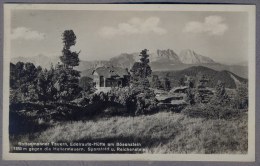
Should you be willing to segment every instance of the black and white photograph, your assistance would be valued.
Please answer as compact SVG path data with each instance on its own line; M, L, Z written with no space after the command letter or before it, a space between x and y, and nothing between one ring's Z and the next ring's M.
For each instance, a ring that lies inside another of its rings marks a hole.
M255 7L251 5L182 5L166 4L162 5L132 4L125 5L85 4L78 5L72 4L4 4L4 86L3 135L4 159L11 160L78 160L172 160L207 161L254 161L255 155L255 16Z

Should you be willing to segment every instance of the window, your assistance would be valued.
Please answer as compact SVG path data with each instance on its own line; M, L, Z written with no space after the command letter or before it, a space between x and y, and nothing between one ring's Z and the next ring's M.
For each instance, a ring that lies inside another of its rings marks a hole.
M104 87L104 76L100 76L100 87Z

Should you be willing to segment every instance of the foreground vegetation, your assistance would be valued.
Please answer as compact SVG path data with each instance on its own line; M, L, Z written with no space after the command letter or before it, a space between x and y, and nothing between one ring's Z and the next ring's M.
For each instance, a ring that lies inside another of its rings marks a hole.
M181 113L161 112L153 115L132 117L114 117L106 118L104 117L98 120L81 121L59 122L43 131L35 133L11 137L11 141L14 145L18 142L86 142L90 141L135 142L140 142L143 146L147 148L147 153L212 153L247 153L247 112L241 112L239 116L228 119L194 118Z

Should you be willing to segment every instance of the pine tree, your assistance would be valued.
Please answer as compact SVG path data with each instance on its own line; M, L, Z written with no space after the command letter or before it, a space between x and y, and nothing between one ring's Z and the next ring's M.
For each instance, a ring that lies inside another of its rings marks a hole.
M161 82L158 76L159 75L153 75L152 80L151 87L157 89L163 89Z
M37 101L37 95L36 91L37 77L41 69L38 67L37 69L33 63L27 63L19 62L16 64L11 64L10 73L10 86L12 89L12 96L11 100L13 101L28 102Z
M134 63L134 64L131 70L130 88L130 92L133 97L132 101L134 101L134 103L130 102L131 108L135 108L130 110L132 115L136 115L151 112L157 109L157 101L155 97L154 91L149 89L150 85L149 82L148 77L150 77L152 72L151 68L149 65L149 58L148 60L149 55L147 53L148 49L143 49L145 50L142 50L139 56L141 57L139 62ZM132 106L135 105L134 107Z
M184 86L185 85L184 78L182 76L179 80L178 84L180 85L178 86Z
M224 83L220 81L219 80L215 88L215 93L213 98L212 99L211 103L214 104L220 105L224 105L228 103L229 103L230 99L226 92Z
M78 66L79 64L79 60L78 56L80 52L72 52L70 49L70 47L75 45L76 43L76 36L73 31L74 30L65 30L63 33L62 38L62 42L63 40L64 46L62 52L62 56L60 56L60 59L62 63L63 63L65 67L71 67Z
M186 102L192 105L195 104L195 95L193 90L191 89L193 88L188 88L186 91L186 95L185 100Z
M163 83L164 81L163 86L164 84L164 90L166 91L170 91L171 89L171 83L169 79L166 77L168 76L165 77Z
M78 56L80 52L71 52L70 47L75 45L76 43L76 36L73 31L74 30L65 30L62 36L62 40L64 44L62 52L63 55L59 58L63 64L63 66L58 66L55 71L54 77L56 81L54 85L58 92L57 93L57 98L62 102L71 101L78 97L80 93L81 89L79 86L79 82L80 72L72 68L79 65L79 60Z
M207 89L207 83L209 82L208 78L204 75L200 73L199 72L197 87L195 97L196 102L201 103L207 103L209 102L211 97L210 95L211 91Z
M248 108L248 84L246 84L240 83L242 84L237 85L235 99L236 103L236 107L240 109L243 109Z
M47 89L48 85L47 78L47 71L46 69L39 74L37 80L38 78L37 85L37 89L38 97L39 101L42 101L44 105L45 105L48 99L47 96Z
M150 86L148 79L148 77L150 77L152 72L151 67L149 65L149 58L148 60L149 54L148 56L147 51L149 50L145 49L143 50L142 50L139 56L141 57L140 60L140 62L135 62L131 70L131 86L134 87L138 87L139 89L140 90L149 88Z
M51 66L51 68L50 70L46 70L46 69L39 74L37 80L37 92L39 101L42 101L44 105L48 102L52 102L56 101L57 90L54 86L55 81L54 76L55 71Z

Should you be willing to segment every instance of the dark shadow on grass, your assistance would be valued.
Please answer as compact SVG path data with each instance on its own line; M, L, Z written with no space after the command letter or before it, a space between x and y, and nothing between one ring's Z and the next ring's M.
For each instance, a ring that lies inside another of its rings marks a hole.
M29 134L43 131L50 127L51 125L46 123L40 124L39 124L37 120L29 118L23 115L20 115L16 113L12 112L10 112L9 115L9 134L12 135Z

